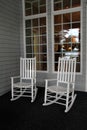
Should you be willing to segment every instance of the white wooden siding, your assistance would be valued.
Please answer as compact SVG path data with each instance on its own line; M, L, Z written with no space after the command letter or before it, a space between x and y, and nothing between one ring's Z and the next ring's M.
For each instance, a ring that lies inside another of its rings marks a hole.
M21 12L20 7L21 2L22 4L21 0L0 0L0 95L4 94L5 93L10 90L10 77L14 75L18 75L19 73L19 63L20 59L19 61L20 55L20 13L21 15L20 10Z

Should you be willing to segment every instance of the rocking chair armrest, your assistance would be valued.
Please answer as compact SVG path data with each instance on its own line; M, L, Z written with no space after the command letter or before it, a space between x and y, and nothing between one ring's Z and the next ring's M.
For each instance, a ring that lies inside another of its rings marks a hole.
M19 77L21 76L15 76L11 77L11 79L21 78Z
M20 76L13 76L12 78L11 76L11 81L14 82L14 80L19 79L20 79Z
M57 79L45 79L45 81L57 81Z
M46 85L50 83L57 82L57 79L45 79L45 81Z
M15 83L20 80L20 76L15 76L11 77L11 84Z

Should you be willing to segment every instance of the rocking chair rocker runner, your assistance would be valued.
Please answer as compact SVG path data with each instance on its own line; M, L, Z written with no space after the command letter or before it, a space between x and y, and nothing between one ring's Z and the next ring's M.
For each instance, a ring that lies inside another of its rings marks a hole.
M49 105L53 103L57 103L65 106L66 107L65 112L68 112L72 106L75 100L76 96L76 94L74 94L75 80L76 63L76 58L68 58L62 57L64 58L59 58L58 65L57 79L46 79L45 82L45 88L44 103L43 105Z
M11 78L11 93L12 97L11 99L12 101L17 99L21 97L21 96L26 97L31 97L31 102L33 102L35 100L37 92L36 83L36 59L35 57L33 58L20 58L20 76L12 77Z

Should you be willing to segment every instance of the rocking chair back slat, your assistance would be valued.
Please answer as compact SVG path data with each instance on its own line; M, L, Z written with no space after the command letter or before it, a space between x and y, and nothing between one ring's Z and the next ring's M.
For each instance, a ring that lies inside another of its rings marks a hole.
M20 74L22 79L26 79L35 78L36 76L36 70L35 72L36 68L36 63L35 58L28 58L30 59L26 58L20 58Z
M76 62L75 58L71 59L67 60L69 59L63 58L59 58L58 69L57 79L59 79L56 81L60 82L58 81L63 82L75 82L75 74L76 69L75 65L76 67Z

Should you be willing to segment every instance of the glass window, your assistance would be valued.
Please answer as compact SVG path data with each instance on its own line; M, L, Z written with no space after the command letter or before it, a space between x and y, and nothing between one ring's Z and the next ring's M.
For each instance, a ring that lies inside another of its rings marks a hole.
M54 2L54 11L65 9L74 8L75 7L79 7L81 5L80 0L53 0Z
M52 20L53 26L53 32L49 32L50 35L48 35L49 36L51 36L51 33L53 37L52 41L54 40L53 44L54 54L53 52L54 58L54 71L57 71L58 67L58 58L61 57L65 56L66 57L76 57L77 61L77 65L76 70L78 72L80 72L81 62L81 20L81 16L80 18L81 12L81 7L80 9L81 4L81 0L51 0L54 2L49 3L49 5L47 5L46 4L46 0L23 0L25 1L25 32L26 50L26 57L36 56L37 62L37 70L46 71L47 69L47 28L46 18L50 16L48 15L53 15L53 22ZM52 11L53 12L48 13L48 9L46 9L46 6L48 7L49 6L51 7L53 6ZM48 29L49 31L49 27L48 25ZM53 4L52 6L51 5L52 4Z
M80 38L81 28L80 11L73 11L73 13L71 9L71 11L67 11L67 13L64 12L66 11L55 13L56 10L66 9L75 7L80 6L80 0L75 0L77 1L71 0L54 0L54 14L53 16L54 20L53 18L54 24L54 71L57 71L58 67L58 58L61 57L76 57L77 61L77 65L76 70L78 72L80 72L80 68L81 56L80 57L81 53L80 53L81 51L81 43Z
M47 34L46 29L46 17L40 17L42 18L37 18L29 20L26 20L25 23L26 28L25 26L26 38L26 57L35 56L36 56L37 62L37 70L39 70L46 71L47 69L47 36L46 32Z
M26 49L26 57L31 57L36 56L36 62L37 62L36 64L37 70L46 71L47 69L47 38L46 23L46 18L45 14L43 17L43 13L46 13L46 0L24 0L25 2L25 17L26 15L25 21L25 33ZM28 16L31 15L31 17L29 20L27 17ZM41 14L42 12L42 16L37 15L39 14ZM35 19L33 16L33 15L36 15ZM26 19L27 18L27 21Z
M26 16L30 15L34 15L42 13L46 13L46 0L25 0L25 14Z

